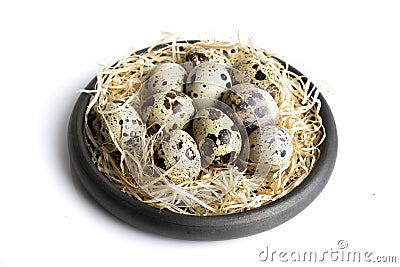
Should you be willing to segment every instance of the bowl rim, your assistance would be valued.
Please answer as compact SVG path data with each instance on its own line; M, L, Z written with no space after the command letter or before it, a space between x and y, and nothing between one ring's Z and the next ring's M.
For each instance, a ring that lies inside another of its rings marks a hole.
M331 109L323 96L319 94L318 98L321 102L321 108L320 113L326 133L326 138L321 146L321 152L316 164L306 179L286 195L264 206L247 211L238 213L210 216L200 216L179 214L165 209L161 210L146 204L135 198L124 193L114 186L110 180L97 169L84 142L84 119L86 108L90 99L90 95L86 93L81 93L76 102L71 114L68 127L68 147L70 158L71 174L80 181L83 186L97 202L113 215L125 222L141 230L179 239L196 240L220 240L238 238L256 234L273 228L294 217L308 206L320 193L327 183L331 175L336 161L338 145L337 129ZM95 76L88 84L85 89L94 89L97 80ZM306 77L300 72L289 64L288 69L296 74ZM155 49L162 48L171 43L164 43L155 47ZM147 48L135 52L143 53ZM197 39L187 42L196 43ZM281 63L285 61L278 59Z

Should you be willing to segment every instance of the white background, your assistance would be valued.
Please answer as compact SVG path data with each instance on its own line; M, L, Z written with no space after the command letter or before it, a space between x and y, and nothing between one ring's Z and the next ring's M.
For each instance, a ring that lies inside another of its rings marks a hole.
M398 216L400 167L398 130L399 112L399 65L400 55L399 24L399 7L395 1L253 1L142 1L138 3L131 1L10 1L3 3L0 12L1 39L0 44L1 126L0 137L1 158L0 211L0 266L218 266L268 266L271 262L260 262L257 255L268 246L271 251L329 251L337 249L338 240L346 240L351 251L370 251L377 255L396 255L399 263L400 220ZM116 219L94 202L78 183L71 178L66 140L67 122L78 93L95 74L98 69L97 63L110 63L128 53L131 47L138 49L151 45L162 37L161 31L170 31L186 39L213 37L222 40L236 37L238 29L243 40L253 36L253 44L281 56L317 83L322 82L330 88L321 88L335 116L339 135L339 150L336 167L327 186L316 200L305 210L293 219L269 231L253 236L230 241L210 242L191 242L165 238L145 233ZM342 265L327 260L325 264Z

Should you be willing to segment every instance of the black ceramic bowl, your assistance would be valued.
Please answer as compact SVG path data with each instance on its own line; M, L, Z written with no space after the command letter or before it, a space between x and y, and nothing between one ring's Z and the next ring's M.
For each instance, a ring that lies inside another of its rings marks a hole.
M333 170L337 154L337 135L335 121L330 109L323 96L319 95L322 106L320 113L326 132L326 138L322 145L321 154L314 168L306 179L290 193L274 202L259 208L236 214L213 216L194 216L177 214L166 210L160 210L143 203L117 189L95 166L84 142L84 115L90 98L89 94L81 93L75 105L70 118L68 132L68 143L72 175L78 178L86 189L98 203L111 213L126 223L143 230L175 238L193 240L218 240L238 238L263 232L281 224L295 216L310 204L319 194L326 184ZM90 89L95 88L96 77L85 88ZM301 75L299 71L290 66L289 70ZM136 52L143 53L146 49Z

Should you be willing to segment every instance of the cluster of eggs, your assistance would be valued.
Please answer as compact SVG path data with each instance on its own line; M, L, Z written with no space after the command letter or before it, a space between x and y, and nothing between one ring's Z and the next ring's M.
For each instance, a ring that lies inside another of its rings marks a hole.
M158 166L174 176L197 177L202 169L212 166L226 166L241 158L253 163L283 166L289 162L293 148L291 137L285 129L276 125L279 115L279 111L276 101L279 91L274 81L273 74L266 64L255 58L244 58L231 63L224 54L215 49L199 47L194 47L185 54L187 62L181 65L173 63L164 63L157 65L148 72L146 81L141 89L142 101L137 111L129 104L122 107L120 103L109 103L105 110L113 109L117 111L103 116L103 123L109 131L103 131L106 140L115 139L122 148L137 145L134 141L140 136L151 136L158 132L162 132L154 146L154 161ZM200 100L208 99L212 103L223 103L220 105L196 105ZM248 149L244 149L244 141L248 142ZM113 132L111 139L109 132Z

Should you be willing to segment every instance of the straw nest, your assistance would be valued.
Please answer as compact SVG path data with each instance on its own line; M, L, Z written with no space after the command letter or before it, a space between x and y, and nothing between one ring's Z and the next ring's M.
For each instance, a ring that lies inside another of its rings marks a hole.
M158 209L166 209L180 214L205 216L238 213L266 205L284 196L305 180L317 162L320 152L320 146L326 136L319 112L321 103L318 99L318 91L309 80L290 71L287 65L281 63L263 49L256 49L249 45L244 45L240 42L200 41L194 44L184 41L174 42L160 47L157 43L141 54L133 53L121 59L112 66L102 66L98 73L96 89L83 91L91 95L91 99L86 111L85 124L86 144L97 167L113 184L123 192ZM117 100L134 106L139 100L136 94L143 84L150 69L160 63L167 62L184 63L185 55L194 45L217 50L222 53L232 62L242 58L254 57L268 63L276 75L276 82L280 90L277 100L280 116L277 125L286 128L291 136L293 144L293 153L289 164L280 168L273 167L269 173L256 179L250 163L247 168L229 167L210 167L202 171L199 179L176 179L172 182L167 172L156 167L152 159L154 154L153 148L157 134L150 137L143 135L141 155L133 155L124 149L112 134L112 142L105 140L101 133L101 117L116 111L105 110L106 103ZM157 170L157 175L143 182L150 167Z

